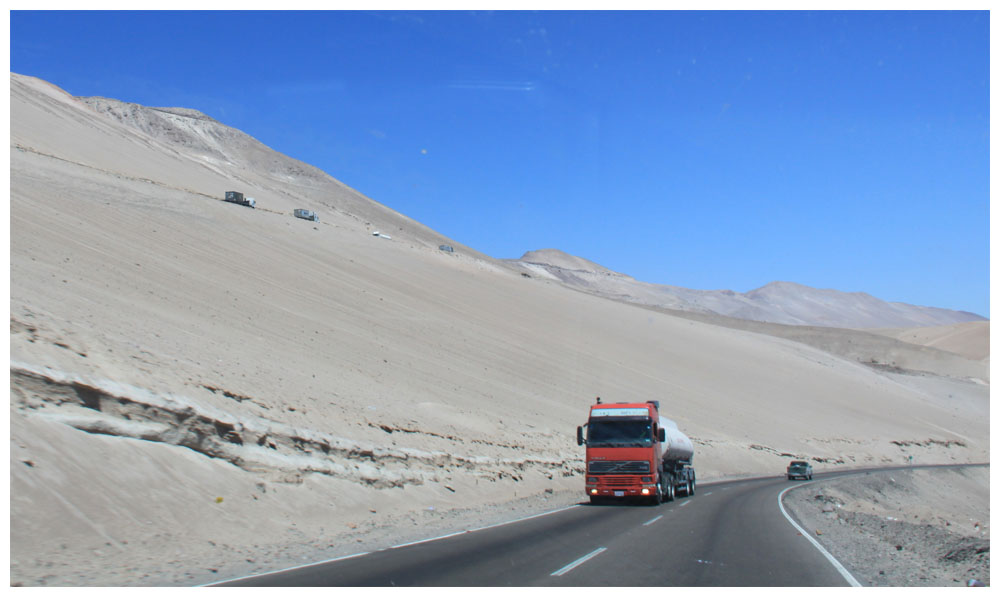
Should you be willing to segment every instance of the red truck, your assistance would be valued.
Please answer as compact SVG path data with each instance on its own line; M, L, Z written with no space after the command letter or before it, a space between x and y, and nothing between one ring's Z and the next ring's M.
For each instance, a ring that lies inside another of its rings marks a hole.
M586 492L592 503L615 499L642 499L657 504L674 499L675 495L693 496L695 492L696 478L692 464L693 446L689 438L677 428L676 423L659 415L659 401L648 401L644 403L602 403L598 396L596 404L591 405L588 423L577 428L578 445L586 445Z

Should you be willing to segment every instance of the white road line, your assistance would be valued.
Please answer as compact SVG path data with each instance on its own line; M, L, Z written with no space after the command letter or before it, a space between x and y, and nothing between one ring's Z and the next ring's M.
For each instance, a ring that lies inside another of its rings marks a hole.
M703 495L706 496L713 494L712 493L712 492L708 492Z
M548 515L578 507L579 503L570 506L521 518L474 529L465 530L441 536L393 546L385 549L394 549L428 542L464 534L501 526ZM296 566L280 570L264 572L198 586L213 586L219 584L275 574L312 566L334 562L367 555L372 552L364 552Z
M663 515L658 515L658 516L642 524L646 526L650 525L663 518Z
M568 572L603 552L606 551L606 547L601 547L596 550L588 554L552 573L550 576L560 576Z
M429 542L447 538L467 533L468 532L464 530L432 538L424 539L402 544L392 546L388 549L395 549L415 545Z
M372 552L363 552L350 555L338 557L322 561L299 565L279 570L253 574L240 577L203 585L196 585L200 587L207 587L225 583L271 575L290 571L313 566L323 564L354 558L366 555Z
M681 507L685 506L690 503L691 500L687 500L685 501L678 506Z
M816 540L805 530L796 523L787 512L782 503L782 499L785 493L791 489L813 483L809 482L804 484L792 486L785 489L779 493L778 500L780 511L793 526L820 551L850 585L854 587L860 587L862 586L844 566L838 561Z
M579 503L555 510L541 513L509 521L494 524L469 530L468 532L474 532L506 525L515 523L556 513L579 507L580 507Z

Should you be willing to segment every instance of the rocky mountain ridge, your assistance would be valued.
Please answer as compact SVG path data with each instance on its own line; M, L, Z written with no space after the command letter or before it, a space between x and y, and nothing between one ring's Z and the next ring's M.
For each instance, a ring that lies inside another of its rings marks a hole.
M780 324L848 328L877 328L933 326L987 320L973 313L884 301L864 292L847 292L831 289L819 289L792 282L776 281L745 293L728 290L697 290L668 285L648 283L609 269L588 260L553 249L526 252L520 259L507 261L527 273L557 280L571 287L593 294L640 305L701 313L711 313L739 319Z

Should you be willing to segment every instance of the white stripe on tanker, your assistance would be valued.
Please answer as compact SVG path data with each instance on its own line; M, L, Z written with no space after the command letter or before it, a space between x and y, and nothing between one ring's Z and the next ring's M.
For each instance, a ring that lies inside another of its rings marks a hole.
M676 423L672 420L659 416L659 427L665 431L666 441L661 444L662 455L662 459L670 461L685 461L690 462L693 457L693 445L691 441L684 433L680 431Z

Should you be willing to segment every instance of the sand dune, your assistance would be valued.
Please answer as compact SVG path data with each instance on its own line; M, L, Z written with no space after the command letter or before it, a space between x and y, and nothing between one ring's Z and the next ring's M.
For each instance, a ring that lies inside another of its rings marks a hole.
M574 291L553 280L531 277L445 237L310 169L297 177L286 156L272 155L274 167L256 169L266 152L246 139L249 155L220 144L215 155L164 125L177 116L223 132L221 124L181 110L167 111L159 133L143 130L98 108L106 103L78 100L37 79L11 75L11 582L26 584L188 584L360 550L367 529L400 538L445 521L458 508L487 519L580 490L583 462L573 434L596 395L612 401L657 399L695 442L699 479L780 473L789 456L812 459L818 469L903 462L912 454L926 462L986 461L989 457L988 384L955 377L907 375L874 368L794 340L685 318ZM257 210L221 202L225 190L241 190L259 200ZM322 223L294 219L290 212L299 206L319 210ZM392 241L372 236L374 229L391 231ZM439 241L456 246L455 254L437 250Z
M896 328L868 330L874 333L897 339L905 342L922 346L926 346L958 354L968 359L979 361L988 361L990 355L989 348L989 340L990 328L989 321L964 323L942 326L935 326L911 328Z

